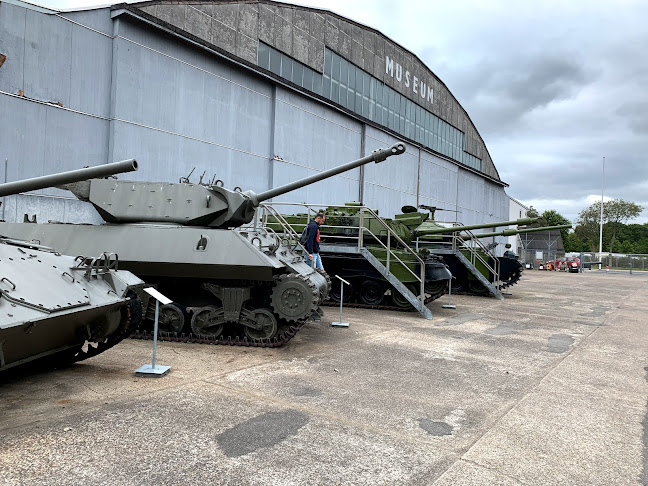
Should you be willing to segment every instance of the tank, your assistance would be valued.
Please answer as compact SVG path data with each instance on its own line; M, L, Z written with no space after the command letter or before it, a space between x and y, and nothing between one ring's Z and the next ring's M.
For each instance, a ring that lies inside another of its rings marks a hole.
M7 227L3 225L0 240L0 372L39 360L43 367L53 367L71 363L92 357L110 348L125 338L141 319L144 282L128 271L118 269L118 256L113 253L100 253L98 257L70 256L34 241L16 239L8 236ZM40 189L63 183L76 181L91 177L101 177L138 169L135 159L121 162L0 185L0 196L12 195L23 191ZM23 224L16 226L34 226Z
M386 243L388 233L394 234L427 261L433 269L436 265L438 277L426 281L426 294L440 296L445 290L448 277L444 277L442 267L447 267L452 275L453 292L471 293L479 296L491 292L473 272L478 272L489 282L505 288L518 282L523 272L523 267L513 252L508 251L499 258L482 246L469 243L454 245L452 233L462 234L466 241L483 235L464 232L476 229L535 223L539 218L522 218L510 221L487 223L465 226L445 226L433 220L437 207L420 206L421 212L415 206L404 206L394 218L379 218L368 212L362 213L362 226L370 233ZM326 225L320 229L326 246L321 255L326 268L340 272L357 283L344 291L345 300L365 303L380 293L374 284L363 284L366 279L375 281L375 276L360 258L336 251L336 249L357 242L361 203L348 201L343 207L333 206L326 208L327 218ZM307 215L284 216L298 230L304 226ZM391 292L391 302L398 307L408 307L408 302L396 293ZM339 298L340 291L334 287L331 295L333 299ZM495 282L496 276L492 270L499 266L499 280ZM367 245L369 250L381 251L382 247ZM474 267L473 271L466 262L470 262ZM372 291L368 295L367 288Z
M382 162L391 156L405 153L405 145L398 143L387 149L379 149L368 156L283 186L259 193L229 190L215 183L194 184L185 179L178 183L123 181L95 179L64 185L79 199L90 202L107 223L102 225L68 225L64 224L0 225L0 231L20 231L23 238L35 238L71 253L83 253L108 248L119 254L121 267L130 270L174 301L161 309L160 326L168 339L249 346L278 346L287 342L317 309L328 293L330 285L328 276L311 268L290 240L267 228L251 226L256 209L263 201L371 162Z
M322 241L321 254L324 266L329 274L339 276L348 282L341 291L341 281L333 279L329 300L339 302L342 297L345 303L357 306L385 308L391 306L397 309L412 309L411 304L397 289L393 287L364 255L347 251L357 245L360 203L353 202L340 206L331 206L321 210L326 212L326 223L320 229ZM416 296L420 295L420 283L418 277L421 273L421 264L410 248L404 248L394 237L390 244L392 254L389 263L389 271ZM424 281L425 303L429 303L443 295L446 291L451 275L442 260L426 251L417 253L425 265ZM409 242L409 230L389 219L377 218L370 212L363 213L363 224L369 234L374 234L382 241L387 242L387 232L397 236L405 242ZM364 246L383 266L387 267L387 249L378 242L368 237L364 241ZM299 213L295 215L281 215L295 232L301 232L311 217L306 213ZM277 219L271 216L267 220L267 226L276 231L283 231Z

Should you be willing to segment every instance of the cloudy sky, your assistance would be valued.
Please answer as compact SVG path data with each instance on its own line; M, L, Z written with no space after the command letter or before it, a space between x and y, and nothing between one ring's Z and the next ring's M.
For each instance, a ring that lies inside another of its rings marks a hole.
M632 201L646 208L637 222L648 223L648 33L648 2L641 0L542 0L538 1L482 0L303 0L292 2L331 10L377 29L419 57L448 87L469 114L484 139L502 179L510 185L507 191L509 195L540 210L554 209L574 221L581 210L601 197L602 161L605 156L605 196ZM55 8L72 8L107 3L100 0L42 0L34 2Z

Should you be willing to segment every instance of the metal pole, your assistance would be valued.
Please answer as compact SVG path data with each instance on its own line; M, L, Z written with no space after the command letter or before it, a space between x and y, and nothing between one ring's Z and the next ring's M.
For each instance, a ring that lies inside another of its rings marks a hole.
M152 369L155 370L156 353L158 333L159 306L159 302L156 298L155 318L154 325L154 337L152 361Z
M332 321L331 326L340 327L349 327L349 323L347 322L343 322L342 319L343 296L343 294L344 284L351 285L351 284L337 275L334 276L338 279L339 279L341 288L340 291L340 320L337 322L333 322Z
M363 246L364 222L364 207L360 207L359 218L359 227L358 248L358 252Z
M442 305L442 308L445 308L456 309L456 306L451 304L451 287L452 277L450 277L448 284L448 289L449 289L448 293L449 297L448 304L444 305Z
M341 288L340 305L340 318L339 323L343 322L342 320L342 316L343 298L343 293L344 285L341 281L340 283Z
M631 276L632 274L633 264L632 260L632 255L629 255L630 260L629 264L629 268L630 270L629 272Z
M602 166L602 189L601 196L600 219L600 224L599 247L599 260L603 261L602 260L602 247L603 225L603 215L604 193L604 184L605 162L605 157L603 157ZM601 270L601 264L599 264L599 270Z

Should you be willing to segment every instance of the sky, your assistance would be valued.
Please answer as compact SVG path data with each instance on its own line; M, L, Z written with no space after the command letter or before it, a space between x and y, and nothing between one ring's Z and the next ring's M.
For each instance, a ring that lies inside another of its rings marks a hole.
M641 0L544 0L534 1L488 0L297 0L292 3L327 9L376 29L416 55L442 80L467 112L484 140L502 180L510 185L505 192L527 206L531 205L541 212L553 209L575 222L580 211L601 198L602 186L605 199L619 198L636 203L646 208L634 223L648 223L648 55L648 30L645 26L648 15L648 2ZM63 9L105 4L106 0L42 0L34 2L48 7Z

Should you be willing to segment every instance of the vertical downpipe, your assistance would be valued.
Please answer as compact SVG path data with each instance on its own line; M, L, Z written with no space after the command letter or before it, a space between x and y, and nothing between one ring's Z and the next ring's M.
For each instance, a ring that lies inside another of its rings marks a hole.
M113 21L113 25L111 71L111 79L109 97L109 103L107 145L107 162L114 160L115 137L116 123L117 84L118 70L118 59L119 61L118 51L120 24L120 19L116 17Z
M365 166L361 165L359 169L359 180L358 199L361 205L364 205L363 196L364 198L364 182ZM366 140L366 124L363 123L361 129L361 143L360 158L364 158L366 153L365 138Z
M4 174L3 183L7 183L8 171L8 158L5 158L4 170ZM4 222L5 218L5 205L4 203L5 199L3 196L1 205L2 211L2 218L1 218Z
M421 165L421 150L419 147L418 152L418 161L417 182L416 203L416 207L418 208L420 204L420 187Z
M274 167L275 147L276 119L276 109L277 89L276 85L273 85L272 89L271 110L271 114L270 118L271 122L270 130L269 151L269 158L268 189L272 189L274 182Z

